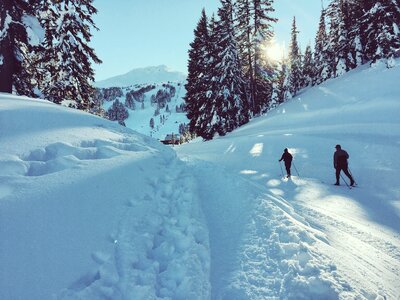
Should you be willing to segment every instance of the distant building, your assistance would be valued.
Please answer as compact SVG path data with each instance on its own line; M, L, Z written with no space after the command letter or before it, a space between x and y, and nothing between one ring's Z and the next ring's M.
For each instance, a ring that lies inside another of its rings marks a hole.
M162 140L160 141L164 144L171 145L179 145L180 143L180 136L181 135L172 133L173 134L167 134L164 140Z

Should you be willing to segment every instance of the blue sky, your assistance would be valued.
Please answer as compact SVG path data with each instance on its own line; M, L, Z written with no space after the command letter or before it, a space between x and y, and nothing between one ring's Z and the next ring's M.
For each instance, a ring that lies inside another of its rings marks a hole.
M219 6L219 0L95 0L94 4L99 13L93 18L100 31L93 31L93 36L91 44L99 57L103 60L103 64L95 66L96 80L101 80L128 72L135 68L160 65L164 64L174 70L186 73L187 65L187 52L193 39L193 32L199 19L202 8L206 9L207 15L211 15ZM299 33L298 38L303 49L309 43L313 44L319 21L321 6L321 0L275 0L274 5L275 11L274 16L279 19L274 28L277 42L282 45L288 45L290 38L290 32L293 16L296 16ZM326 6L329 0L324 0Z

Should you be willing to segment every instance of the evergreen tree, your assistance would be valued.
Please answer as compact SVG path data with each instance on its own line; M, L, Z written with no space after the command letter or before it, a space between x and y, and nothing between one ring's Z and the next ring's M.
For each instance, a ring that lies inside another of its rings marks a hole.
M46 47L46 56L45 66L49 80L44 88L43 92L46 97L52 101L58 103L65 99L75 100L77 104L77 108L87 110L90 108L92 99L95 91L93 86L94 76L94 71L91 65L91 61L98 63L102 62L97 56L92 48L88 46L91 38L90 28L96 28L91 16L97 12L96 8L92 4L93 0L65 0L62 2L58 2L53 5L58 19L50 22L51 33L54 34L52 38L50 36L47 40L48 45L52 44L52 47ZM54 24L59 25L53 29Z
M112 121L118 121L118 123L125 126L124 120L128 118L129 117L129 113L128 111L122 103L121 103L118 99L113 102L112 106L108 109L107 114L108 119Z
M154 124L155 126L154 121L154 119L152 118L151 117L150 122L149 124L151 129L154 129Z
M219 19L216 24L212 34L217 42L213 64L213 92L212 97L207 100L206 107L206 117L209 121L204 131L197 133L205 139L211 139L215 134L224 135L239 126L247 122L249 118L248 111L247 100L245 92L245 84L242 73L235 36L235 30L233 20L233 8L231 0L221 0L222 7L219 8L218 13Z
M295 16L293 19L291 34L291 40L289 50L289 90L292 96L296 95L299 90L301 89L302 85L302 80L301 59L301 55L299 46L297 40L297 33L298 33L296 25Z
M29 73L29 69L24 67L29 56L34 39L28 35L27 30L34 20L34 6L31 6L28 1L20 0L2 0L0 3L0 92L13 93L13 86L19 94L33 95L31 77Z
M399 28L400 20L400 4L398 0L380 0L375 3L364 15L361 21L361 23L365 30L366 37L365 52L367 58L373 65L381 60L384 60L388 68L393 67L395 64L394 57L395 59L395 54L400 48L400 32Z
M366 38L364 34L365 30L363 29L360 21L364 13L364 6L369 1L361 0L353 0L348 2L347 1L348 15L349 30L348 37L350 50L353 58L355 67L359 66L363 64L365 59L364 54L364 46L366 42Z
M327 36L325 20L325 11L322 9L319 24L319 28L316 37L315 43L314 60L315 72L313 78L313 84L319 84L331 77L332 71L331 67L329 63L329 55L327 41L328 40Z
M266 75L274 72L270 65L266 64L262 59L263 45L273 38L272 23L278 21L269 15L275 10L272 8L273 0L236 0L237 7L236 12L239 50L244 72L247 82L250 107L253 115L257 115L263 111L267 106L271 98L272 90L272 80Z
M271 108L276 106L282 103L286 100L288 92L288 88L289 84L288 82L289 74L287 63L283 58L282 61L278 63L276 80L274 82L273 88L273 92L271 104Z
M238 47L239 53L241 60L244 75L247 81L248 100L251 110L254 110L255 104L255 89L254 66L255 48L253 42L253 31L252 20L253 16L252 9L252 0L237 0L235 5L236 11L237 27L236 27Z
M306 48L303 61L302 70L302 79L301 86L303 87L307 87L311 85L312 84L313 76L315 72L314 66L314 62L312 54L311 46L309 44Z
M272 78L275 71L272 65L267 62L263 53L265 53L264 45L268 43L273 37L272 23L276 22L277 19L270 17L271 13L275 11L272 6L273 0L253 0L254 10L254 14L253 21L254 25L253 42L255 49L254 65L255 77L255 101L254 99L255 106L253 110L253 114L258 115L268 109L269 102L271 101L272 91Z
M354 51L351 50L350 33L349 7L347 2L343 0L333 0L327 8L327 14L330 18L330 23L329 42L328 44L330 56L330 64L333 71L333 75L337 77L342 75L351 69L353 69L356 65L353 55Z
M194 40L190 45L188 67L188 73L187 82L185 85L187 92L184 98L188 119L190 120L189 125L190 131L196 133L201 131L204 125L202 121L204 114L205 103L209 94L209 79L207 75L209 71L209 67L211 63L211 48L207 17L204 8L201 13L201 17L194 32Z

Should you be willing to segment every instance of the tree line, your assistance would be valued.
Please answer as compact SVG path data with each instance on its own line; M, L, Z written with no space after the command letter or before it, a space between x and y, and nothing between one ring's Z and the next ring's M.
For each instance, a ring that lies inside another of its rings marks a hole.
M223 135L248 122L251 118L264 113L275 106L295 96L303 88L321 83L331 78L337 77L365 63L373 65L383 63L389 68L395 66L395 58L400 56L400 0L332 0L326 9L322 9L313 49L309 44L302 54L297 40L298 30L295 17L293 19L288 55L278 62L274 62L266 56L266 48L273 38L272 24L278 21L271 15L274 11L273 0L222 0L216 16L207 17L204 8L194 32L194 39L190 46L185 100L190 132L207 140L217 135Z
M98 11L92 4L93 0L38 0L34 1L22 0L0 0L0 92L15 93L32 97L40 97L59 104L66 99L77 109L90 110L95 92L93 85L94 79L94 71L91 63L101 63L94 50L88 44L92 38L91 29L97 29L91 17Z

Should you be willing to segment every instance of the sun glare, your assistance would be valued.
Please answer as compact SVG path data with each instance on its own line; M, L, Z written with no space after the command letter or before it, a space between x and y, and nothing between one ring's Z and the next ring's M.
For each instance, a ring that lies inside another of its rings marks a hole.
M265 47L267 57L273 61L281 61L285 54L285 46L282 44L277 43L274 39L272 42L268 43Z

